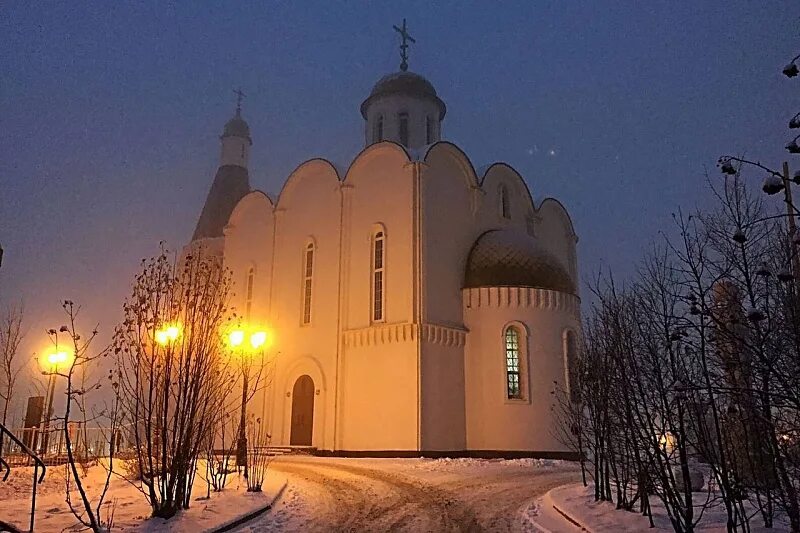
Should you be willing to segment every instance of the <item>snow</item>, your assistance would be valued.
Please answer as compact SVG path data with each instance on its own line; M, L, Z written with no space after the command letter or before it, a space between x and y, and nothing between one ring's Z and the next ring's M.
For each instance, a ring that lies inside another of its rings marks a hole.
M103 518L113 510L113 529L123 531L205 531L219 527L270 504L286 484L285 476L269 471L261 493L247 493L245 480L235 474L230 475L226 490L218 493L211 492L211 498L206 500L206 482L198 477L193 487L191 507L169 520L150 518L150 508L141 491L114 473L103 507ZM58 532L80 528L65 501L66 466L48 467L44 482L38 486L35 525L35 531L44 533ZM31 501L32 467L17 467L12 469L9 479L4 483L0 480L0 518L27 531ZM105 481L106 471L102 466L96 465L89 468L83 480L90 497L97 497ZM79 494L73 492L73 503L79 503Z
M525 519L530 522L538 519L544 509L551 513L554 505L592 532L637 532L641 531L668 532L673 531L665 509L654 496L651 500L655 527L650 530L648 519L640 514L616 509L615 503L594 501L594 490L592 484L585 488L580 484L571 484L551 490L544 497L524 511ZM705 511L695 531L707 533L726 532L725 524L726 516L722 501ZM788 531L788 525L777 520L772 529L765 529L758 515L751 519L751 532L756 533L769 532L778 533ZM695 493L695 505L699 506L706 502L707 492ZM700 511L698 507L696 514Z
M239 528L238 532L259 533L282 531L334 530L349 531L444 531L475 530L498 531L517 530L522 521L520 508L553 487L579 480L577 464L564 461L525 459L504 460L498 459L449 458L436 459L414 458L329 458L287 456L274 460L272 468L288 476L288 487L269 513ZM558 531L559 520L550 531ZM528 527L525 531L537 531L536 527Z

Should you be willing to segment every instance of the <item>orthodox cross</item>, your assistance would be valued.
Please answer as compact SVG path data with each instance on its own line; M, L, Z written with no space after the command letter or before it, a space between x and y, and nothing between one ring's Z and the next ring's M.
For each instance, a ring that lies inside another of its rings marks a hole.
M243 99L246 95L246 94L242 92L241 87L238 89L233 91L237 96L237 106L236 111L237 115L239 115L241 111L241 104Z
M407 42L416 43L415 39L407 32L406 21L404 17L402 27L402 29L395 25L393 25L394 30L401 35L402 41L400 48L401 63L400 68L403 71L407 71L408 67L408 54L407 52L408 46Z

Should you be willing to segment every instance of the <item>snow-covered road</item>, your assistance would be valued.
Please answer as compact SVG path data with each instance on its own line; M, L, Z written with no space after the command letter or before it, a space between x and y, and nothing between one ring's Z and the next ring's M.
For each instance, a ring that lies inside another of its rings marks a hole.
M271 512L237 530L244 532L290 531L522 531L535 529L523 519L523 512L534 499L554 487L578 480L578 470L574 464L548 461L526 460L507 461L463 459L446 460L410 459L352 459L287 456L275 460L270 467L288 478L288 486L282 497Z

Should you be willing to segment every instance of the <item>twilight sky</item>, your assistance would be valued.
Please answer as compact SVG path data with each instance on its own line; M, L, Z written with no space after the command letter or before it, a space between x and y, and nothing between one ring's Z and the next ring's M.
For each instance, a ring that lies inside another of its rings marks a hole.
M59 301L67 297L83 304L87 329L98 322L106 334L112 329L140 258L154 254L161 239L177 247L189 240L218 163L218 134L234 109L233 88L241 86L248 96L243 106L254 140L250 169L252 186L276 194L293 168L311 157L323 156L345 167L364 145L359 106L376 80L398 68L397 37L391 28L405 17L417 43L410 51L410 69L431 79L448 108L443 137L463 147L477 168L493 161L507 161L525 176L536 202L553 195L568 207L579 235L579 265L585 279L604 266L629 274L649 241L671 224L670 212L707 203L704 172L724 153L746 153L776 166L789 155L782 148L790 136L785 127L797 102L797 85L779 74L782 67L800 48L800 7L791 1L615 2L532 1L516 2L325 2L309 2L113 2L3 2L0 8L0 241L6 253L0 273L0 300L24 298L29 332L25 350L36 351L45 345L44 329L62 324Z

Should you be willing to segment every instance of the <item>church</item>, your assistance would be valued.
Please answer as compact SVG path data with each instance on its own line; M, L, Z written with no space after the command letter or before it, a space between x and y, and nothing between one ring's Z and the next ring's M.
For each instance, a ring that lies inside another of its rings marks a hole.
M249 410L268 424L274 446L309 446L321 454L373 456L461 455L474 456L569 456L568 450L558 439L555 388L568 391L580 330L576 234L564 205L551 198L536 201L522 176L505 162L478 170L459 147L446 140L443 129L447 105L429 80L408 70L405 23L400 70L380 78L360 105L366 145L343 172L322 157L304 161L288 176L277 198L249 187L248 160L254 142L239 103L234 117L225 124L221 137L221 160L191 241L222 257L235 282L234 307L252 323L266 324L275 335L269 356L275 359L271 385L252 399Z

